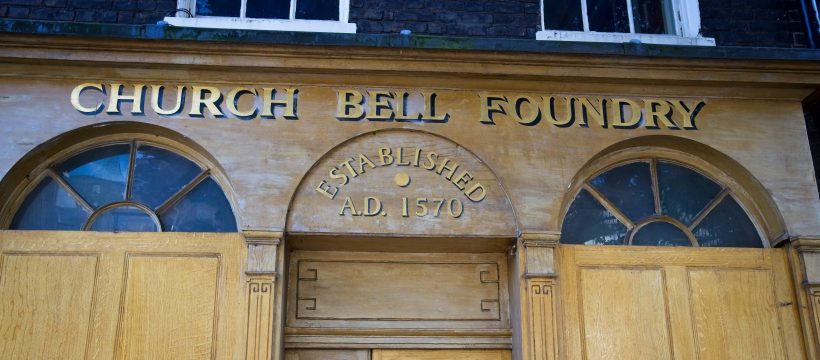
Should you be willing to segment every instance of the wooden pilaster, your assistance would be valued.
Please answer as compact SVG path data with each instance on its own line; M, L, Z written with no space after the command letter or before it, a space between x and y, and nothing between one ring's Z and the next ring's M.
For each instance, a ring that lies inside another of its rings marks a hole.
M276 330L275 326L276 290L278 249L281 244L282 232L245 231L244 233L248 248L248 259L246 272L248 285L248 296L246 360L266 360L274 358L278 353L274 340Z
M560 235L553 232L530 232L521 234L518 241L519 263L522 277L521 282L521 325L522 360L552 360L557 358L557 310L556 305L557 299L555 295L556 286L555 259L554 254Z

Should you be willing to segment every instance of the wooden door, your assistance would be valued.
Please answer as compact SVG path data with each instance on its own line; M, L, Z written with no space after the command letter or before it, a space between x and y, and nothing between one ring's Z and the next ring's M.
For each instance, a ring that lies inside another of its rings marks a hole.
M781 249L688 248L582 246L564 245L559 248L559 276L562 325L559 329L562 345L559 350L563 359L804 359L805 355L794 292L785 251Z
M244 239L238 234L208 233L117 233L50 231L0 231L0 359L236 359L242 356L244 340L245 301L243 297L242 266L246 257Z

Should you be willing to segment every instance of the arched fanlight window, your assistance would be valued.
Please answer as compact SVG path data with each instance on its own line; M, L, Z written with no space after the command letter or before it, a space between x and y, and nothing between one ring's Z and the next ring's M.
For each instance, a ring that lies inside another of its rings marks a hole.
M759 248L763 246L760 236L750 218L733 196L730 190L693 169L671 161L654 159L646 159L617 165L591 178L584 183L567 211L562 227L562 243L574 244L677 246L730 247L748 247Z
M210 170L177 153L153 143L133 140L126 142L110 143L85 150L59 162L45 170L39 181L27 195L12 219L10 229L23 230L67 230L122 231L235 232L236 228L234 215L229 202Z

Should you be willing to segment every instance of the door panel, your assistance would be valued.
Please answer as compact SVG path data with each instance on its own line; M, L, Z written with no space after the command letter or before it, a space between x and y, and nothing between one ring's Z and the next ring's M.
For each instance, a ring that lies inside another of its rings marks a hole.
M662 270L654 269L582 268L580 272L583 328L585 348L589 358L598 359L610 358L612 354L633 354L636 359L671 359L672 350L670 339Z
M805 355L797 310L785 252L781 249L727 249L580 246L562 245L559 250L561 312L563 323L561 356L568 359L802 359Z
M511 353L507 350L373 350L372 360L471 360L511 360Z

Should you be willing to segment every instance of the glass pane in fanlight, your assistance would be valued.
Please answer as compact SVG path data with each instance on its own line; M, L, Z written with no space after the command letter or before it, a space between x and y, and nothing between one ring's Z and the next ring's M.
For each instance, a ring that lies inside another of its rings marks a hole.
M687 236L678 228L671 224L664 222L653 222L641 228L635 235L632 240L632 245L651 246L692 246L691 242Z
M718 247L740 247L759 248L763 247L762 242L753 224L745 212L735 200L731 196L727 196L714 208L694 230L694 234L701 246Z
M184 157L167 150L152 146L141 145L137 148L131 199L154 209L167 200L197 176L201 171L200 167L193 162Z
M236 231L235 219L228 201L219 185L210 176L193 189L181 199L162 214L160 216L165 231L188 232L232 232Z
M84 208L56 182L47 176L27 197L15 215L9 228L13 230L81 230L90 213Z
M241 2L236 0L196 0L196 16L209 16L232 17L240 17L240 10Z
M246 7L246 17L251 18L278 19L289 19L290 15L290 0L247 0Z
M581 1L577 0L558 0L554 1L544 0L543 14L545 31L546 30L583 31L583 26L581 6Z
M115 208L109 209L95 218L89 230L96 231L119 232L155 232L160 230L154 220L145 210L132 206L121 206Z
M622 212L632 220L636 221L647 216L654 215L654 198L649 164L644 162L637 162L620 166L610 170L593 179L589 182Z
M635 29L636 33L655 34L666 34L665 24L663 0L632 0L633 14L635 21Z
M589 26L589 31L604 32L630 33L628 10L626 0L587 0L587 10Z
M296 0L296 19L321 20L339 20L339 0Z
M562 225L562 243L571 244L606 245L622 245L627 231L626 227L585 190L581 190L570 207Z
M721 187L711 180L697 172L684 167L661 161L657 165L660 198L662 213L678 220L687 225L691 223L710 201L721 192Z
M97 208L110 203L124 200L128 173L129 169L130 144L116 144L92 149L77 155L60 164L57 169L66 182L93 207Z

